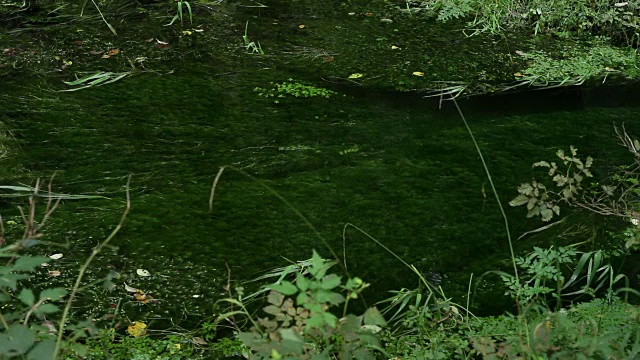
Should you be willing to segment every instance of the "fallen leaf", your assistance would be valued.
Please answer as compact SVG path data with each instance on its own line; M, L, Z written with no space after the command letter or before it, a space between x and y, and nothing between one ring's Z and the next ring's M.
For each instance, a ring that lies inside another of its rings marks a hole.
M525 54L526 53L520 50L516 50L515 52L517 55L524 56Z
M364 15L370 17L374 15L374 13L370 12L366 12L368 13L364 13Z
M112 49L108 51L108 55L113 56L119 53L121 51L118 49Z
M391 47L392 50L400 50L401 48L397 46L393 45Z
M301 29L305 28L305 26L306 25L302 24L297 27Z
M40 263L41 267L46 267L50 265L47 263L41 263L41 265Z
M49 256L50 259L57 260L63 257L63 254L61 253L55 253L57 254L53 254Z
M71 42L76 45L83 45L83 41L81 40L78 40Z
M328 57L323 57L323 61L326 63L332 62L334 59L334 57L332 56L326 56Z
M136 271L137 275L138 275L142 277L147 277L151 276L150 272L144 269L137 269Z
M134 294L135 301L144 304L150 303L148 302L157 301L150 295L146 294L141 290L137 290L139 291Z
M145 42L149 43L154 41L156 39L154 38L148 38L150 39L146 39Z
M195 294L191 296L194 298L199 298L202 296L198 294Z
M167 45L170 43L166 42L156 39L156 42L159 44L163 45Z
M359 73L354 73L352 74L347 78L351 79L355 79L363 77L363 74Z
M351 16L355 15L355 12L349 12L348 15Z
M207 345L207 342L203 339L199 337L195 337L191 339L195 344L200 345Z
M99 55L103 53L104 51L97 50L93 50L89 52L89 54L94 55Z
M145 335L147 326L144 322L139 321L135 321L128 326L127 331L131 336L135 337L139 337Z
M181 32L185 35L192 35L192 31L186 30L185 30Z
M411 74L415 76L420 76L420 77L424 76L424 72L416 71Z
M53 277L57 277L61 275L61 272L57 270L53 270L48 272L48 276Z
M125 283L124 285L127 292L131 292L135 293L141 291L143 291L136 288L129 286Z
M524 77L522 76L524 75L519 72L518 72L513 75L516 77Z

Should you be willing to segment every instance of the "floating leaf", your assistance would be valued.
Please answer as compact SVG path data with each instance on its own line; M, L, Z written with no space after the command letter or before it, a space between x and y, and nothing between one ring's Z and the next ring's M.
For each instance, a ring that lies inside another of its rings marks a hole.
M137 269L136 271L137 275L138 275L142 277L147 277L151 276L150 272L144 269Z
M147 326L144 322L139 321L135 321L128 326L127 331L131 336L135 337L139 337L145 335Z
M125 283L124 286L125 286L125 290L128 292L136 293L142 291L142 290L129 286Z

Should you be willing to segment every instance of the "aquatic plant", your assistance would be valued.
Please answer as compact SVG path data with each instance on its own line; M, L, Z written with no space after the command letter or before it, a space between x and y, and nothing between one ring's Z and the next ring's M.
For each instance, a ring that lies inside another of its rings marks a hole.
M70 89L60 90L62 92L71 92L89 88L97 86L100 86L116 82L132 74L132 72L123 72L119 73L107 72L96 72L96 73L82 77L76 80L67 82L68 81L62 81L66 84L70 86L76 86Z
M309 85L289 79L288 81L280 83L271 83L272 87L269 89L258 87L254 88L254 92L257 92L259 96L267 98L275 98L274 102L278 102L281 99L291 96L298 98L307 98L316 97L329 98L339 93L331 90Z
M170 22L165 26L170 26L174 24L178 19L182 25L184 18L184 7L186 7L189 18L189 23L193 23L192 9L190 4L188 1L180 0L169 0L175 7L176 13Z
M247 52L253 54L259 54L263 55L265 53L264 52L259 42L255 42L250 40L248 34L248 26L249 22L247 20L245 27L245 31L243 36L244 46Z

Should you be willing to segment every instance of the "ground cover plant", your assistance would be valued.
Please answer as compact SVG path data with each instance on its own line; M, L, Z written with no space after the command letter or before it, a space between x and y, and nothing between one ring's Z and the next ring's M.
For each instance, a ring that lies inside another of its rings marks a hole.
M514 250L507 216L502 208L507 240L495 246L510 247L509 265L481 276L470 274L469 293L462 302L447 296L438 283L360 229L348 224L344 230L357 231L384 248L416 277L417 288L391 291L387 300L374 304L365 303L371 287L366 281L346 272L347 261L322 248L309 259L263 277L261 290L247 295L239 282L229 281L223 289L226 299L209 305L211 316L192 328L163 328L146 319L115 318L112 324L95 325L88 319L68 319L75 295L89 288L81 280L91 261L123 225L122 220L107 240L87 254L88 258L72 288L49 288L47 279L56 273L41 265L53 262L57 254L42 256L39 249L50 249L40 236L59 199L70 201L75 197L50 191L38 195L38 184L33 188L16 186L0 188L20 194L35 191L30 200L45 199L45 211L25 209L25 237L0 244L2 262L0 282L0 358L111 359L183 359L206 358L325 359L346 358L423 359L503 358L514 359L633 359L639 355L638 308L626 302L634 300L636 277L623 275L615 264L615 254L634 253L640 243L637 202L638 190L637 164L620 167L607 180L593 182L593 162L572 146L533 165L543 173L520 187L512 205L526 207L530 216L550 223L566 213L565 207L580 208L602 215L616 215L627 227L618 237L616 252L598 248L599 244L538 245L521 252ZM512 76L533 85L550 86L582 83L591 76L605 76L633 66L634 46L619 51L603 46L586 46L557 55L535 50L520 51L516 56L529 62L529 67ZM56 60L68 86L62 89L94 91L98 85L127 82L129 73L100 64L100 71L77 72L76 76L63 72L77 64L63 56ZM203 10L202 2L158 1L165 11L161 24L181 46L209 28L184 29L179 25L191 25L191 8ZM475 317L473 299L477 284L487 281L500 285L511 302L510 314L496 317ZM289 80L255 92L269 98L287 98L287 103L303 101L308 97L329 98L337 93L315 85L319 82ZM95 12L92 21L110 36L122 36L126 22L113 20L119 12L106 1L95 1L86 10ZM243 18L233 36L233 47L242 59L267 63L260 44L248 38L248 23ZM143 66L145 60L104 44L105 52L95 55L102 61L121 60L126 68ZM296 140L269 147L276 151L292 153L319 151L320 145ZM451 12L441 19L469 17L463 2L440 3L438 10ZM154 33L136 41L153 49L153 57L171 45ZM444 83L439 94L442 103L464 90L465 86ZM637 159L640 144L622 129L618 138ZM350 71L333 80L359 84L373 75ZM465 119L464 123L477 149L497 203L502 205L479 147ZM436 2L406 2L401 5L414 17ZM346 143L339 148L341 157L364 153L368 149ZM341 59L328 54L309 56L330 67ZM537 32L566 36L564 32L542 22ZM151 298L139 289L132 289L130 297L143 304ZM52 22L72 21L48 5ZM22 2L5 1L14 17ZM426 74L411 67L408 76L418 79ZM384 44L386 50L400 52L399 46ZM539 20L546 14L542 9L534 12ZM296 24L295 31L302 32L309 28ZM363 13L358 17L373 18L373 14ZM477 26L487 25L479 16ZM244 46L239 40L244 27ZM618 41L625 37L609 33ZM161 299L159 307L172 300ZM5 53L21 53L18 48ZM64 80L55 79L62 88Z

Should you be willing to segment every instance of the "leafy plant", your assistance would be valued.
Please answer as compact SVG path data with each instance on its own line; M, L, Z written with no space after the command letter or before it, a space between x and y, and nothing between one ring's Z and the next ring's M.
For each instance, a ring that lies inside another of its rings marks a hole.
M184 16L184 8L186 7L189 18L189 23L193 23L192 9L190 3L184 0L170 0L171 3L175 5L176 13L170 22L170 23L165 26L170 26L174 24L178 20L180 20L180 23L183 24Z
M74 81L67 82L63 81L66 84L70 86L77 86L71 89L61 90L59 91L63 92L69 92L76 91L97 86L100 86L112 83L122 79L132 74L132 72L112 73L114 72L98 72L91 75L85 76Z
M248 26L249 22L247 20L245 27L245 31L243 36L244 44L246 51L252 54L259 54L264 55L264 52L259 42L255 42L250 40L248 36Z
M558 150L556 154L560 161L559 163L543 161L537 162L533 164L533 168L540 167L548 169L548 175L555 184L557 188L555 191L550 189L541 182L534 179L529 183L523 183L518 188L519 195L508 203L512 206L521 206L526 205L528 211L527 217L540 216L544 222L552 219L554 215L560 215L560 210L559 203L564 202L571 203L577 201L578 197L583 189L582 182L585 178L593 176L590 170L594 160L588 156L584 162L577 156L577 149L572 146L568 155L562 150Z
M257 87L254 90L259 96L269 98L277 98L273 101L276 103L281 99L291 96L298 98L307 98L316 97L329 98L337 94L337 92L331 90L318 87L297 82L292 79L288 79L288 81L277 84L271 83L272 85L271 89L268 89Z
M347 314L349 300L357 299L359 295L368 285L358 278L349 279L343 284L341 277L327 272L336 263L322 259L314 250L307 275L297 272L295 282L284 280L269 286L268 305L262 309L269 316L254 319L240 300L229 298L221 301L241 308L218 316L217 322L228 319L241 314L247 317L253 325L248 332L240 332L238 337L251 351L250 358L259 359L345 359L357 358L362 359L375 359L374 352L381 347L376 333L387 324L379 311L374 307L367 309L362 316ZM342 304L342 317L339 318L330 310ZM346 292L345 296L338 292L339 288Z

